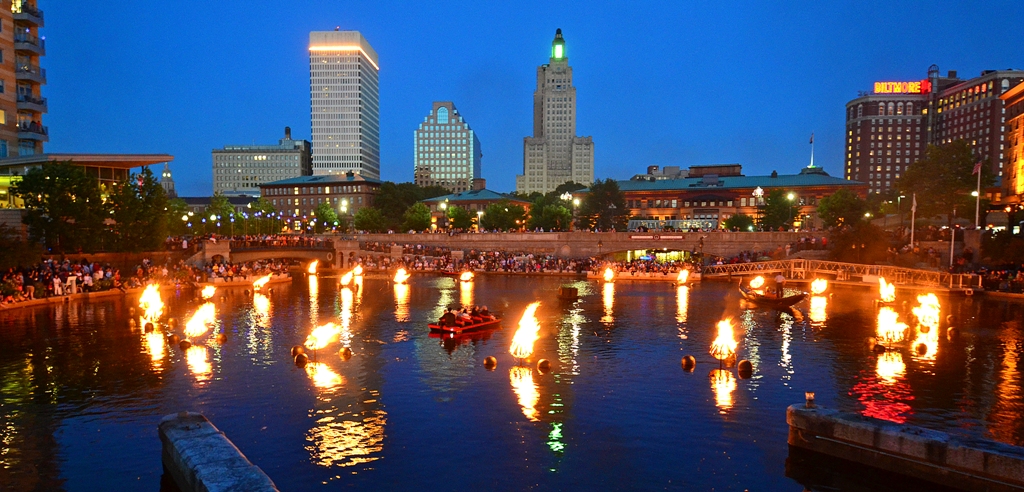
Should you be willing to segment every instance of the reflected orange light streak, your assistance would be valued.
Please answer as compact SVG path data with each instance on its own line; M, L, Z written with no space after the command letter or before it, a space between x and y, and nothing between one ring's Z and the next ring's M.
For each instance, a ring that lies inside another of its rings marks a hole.
M400 283L396 283L394 286L395 300L396 304L395 313L396 321L401 322L405 322L409 320L410 316L410 287L408 284Z
M601 318L601 322L606 324L614 322L613 312L615 287L613 282L607 282L602 287L602 293L604 312L604 316Z
M310 430L307 439L309 443L306 447L313 462L321 467L349 467L378 460L380 456L373 456L383 450L384 432L387 413L379 409L366 412L371 416L360 420L352 420L337 418L333 416L326 416L317 420L317 426Z
M341 311L341 327L340 340L343 347L351 347L352 334L350 328L353 315L352 313L353 305L353 292L348 288L342 288L341 293L342 308Z
M903 360L901 353L894 351L886 351L878 357L876 368L876 373L883 383L893 384L899 381L906 373L906 366Z
M808 313L810 320L814 323L820 324L825 322L827 318L827 306L828 302L825 296L816 295L811 297L810 304L810 308Z
M509 373L511 385L524 415L529 421L539 421L539 412L536 407L539 401L539 391L534 381L532 368L520 366L512 366Z
M677 323L686 323L688 316L688 307L689 287L684 285L677 286Z
M715 398L715 404L720 409L720 413L724 413L733 406L733 400L732 395L738 386L735 378L731 371L723 369L714 369L709 373L709 378Z
M192 374L196 377L197 381L206 381L212 373L212 366L208 359L208 351L207 347L200 345L193 345L186 350L186 362Z
M332 389L340 386L344 384L344 378L327 365L321 362L311 362L306 363L305 369L315 387L322 389Z
M145 341L147 349L151 357L153 364L153 368L157 369L161 367L162 361L166 354L166 345L165 336L160 333L153 332L145 334Z
M319 303L318 294L318 278L316 274L308 276L309 300L310 305L309 310L309 315L313 324L317 324L318 322Z
M534 302L528 306L519 322L519 326L513 337L510 348L510 354L517 359L525 359L532 355L535 341L539 338L539 332L540 326L535 313L541 302Z

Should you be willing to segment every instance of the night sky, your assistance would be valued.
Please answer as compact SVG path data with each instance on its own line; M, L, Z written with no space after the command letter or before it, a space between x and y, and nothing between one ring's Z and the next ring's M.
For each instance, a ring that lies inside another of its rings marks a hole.
M275 143L289 125L295 138L310 139L307 33L313 30L359 30L380 56L382 180L412 181L413 131L436 100L451 100L477 133L483 147L483 173L491 190L512 191L522 167L523 138L532 133L532 100L537 66L547 62L555 29L562 28L578 97L577 135L594 137L596 177L628 178L650 166L742 163L745 174L794 173L809 163L809 135L815 132L815 160L834 176L842 176L844 105L877 80L921 80L932 63L968 79L987 69L1024 68L1024 2L513 2L498 6L497 2L261 1L176 2L140 0L100 3L75 0L38 0L45 17L47 85L42 89L51 110L43 119L50 131L49 152L169 153L175 156L172 169L180 196L208 196L212 193L211 150L230 144Z

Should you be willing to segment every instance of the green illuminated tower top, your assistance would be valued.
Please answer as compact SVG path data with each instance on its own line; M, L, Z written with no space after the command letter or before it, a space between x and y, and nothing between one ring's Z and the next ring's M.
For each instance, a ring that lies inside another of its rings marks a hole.
M566 58L565 43L564 39L563 39L561 30L560 28L556 30L555 38L552 43L552 53L551 58L555 60L561 60Z

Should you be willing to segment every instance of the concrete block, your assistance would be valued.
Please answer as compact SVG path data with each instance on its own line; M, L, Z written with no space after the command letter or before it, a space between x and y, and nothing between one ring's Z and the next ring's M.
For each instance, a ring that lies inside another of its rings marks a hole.
M276 492L277 488L261 469L250 462L230 440L202 415L197 413L182 412L164 417L158 426L162 447L162 459L165 470L183 492L233 492L237 491Z

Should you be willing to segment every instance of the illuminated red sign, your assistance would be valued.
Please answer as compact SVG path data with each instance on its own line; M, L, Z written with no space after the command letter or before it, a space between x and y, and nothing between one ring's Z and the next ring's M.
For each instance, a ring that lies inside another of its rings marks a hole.
M874 82L874 93L879 94L925 94L931 91L930 81L927 80L908 82Z

